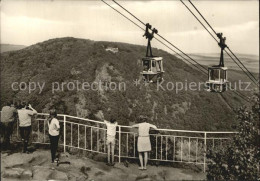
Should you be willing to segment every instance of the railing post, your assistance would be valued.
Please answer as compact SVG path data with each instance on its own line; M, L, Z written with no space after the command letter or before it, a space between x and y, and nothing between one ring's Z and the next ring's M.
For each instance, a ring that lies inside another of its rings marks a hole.
M163 136L161 134L161 143L160 152L161 154L160 159L163 160L162 155L162 148Z
M182 149L183 145L183 137L181 137L181 163L182 161L183 151L183 147Z
M37 121L38 127L38 132L37 130L38 138L37 137L38 141L39 142L40 142L39 138L40 132L39 120Z
M157 159L157 153L158 155L157 151L158 152L157 144L157 140L158 136L156 134L156 161Z
M78 125L78 149L79 147L79 142L80 144L79 140L79 136L80 138L79 133L79 123Z
M73 146L73 123L71 121L71 146Z
M190 148L191 144L190 137L189 138L189 145L188 143L189 147L189 161L190 163L190 159L191 155L190 157L191 152L190 154Z
M198 151L198 144L199 146L198 142L198 138L197 137L196 148L196 165L198 161L197 155Z
M118 153L119 164L121 161L121 126L119 126L119 155Z
M19 119L17 119L17 139L19 136Z
M169 160L167 159L168 153L168 137L167 136L165 137L166 141L166 149L165 147L166 151L166 160Z
M44 121L44 137L43 140L45 144L45 126L46 128L45 123L46 123L44 119L43 123Z
M91 152L93 149L93 136L92 133L93 135L92 127L91 128Z
M136 144L135 137L135 133L133 134L134 136L134 158L135 156L136 151L135 144Z
M104 131L104 153L106 153L106 130L102 130Z
M173 161L175 161L175 135L174 137L174 144L173 157Z
M127 155L128 156L129 155L128 144L128 134L127 132L127 136L126 140L127 138L126 143Z
M205 147L207 147L206 143L207 139L207 132L205 132L204 135L204 174L206 171L206 156L207 148Z
M97 128L97 150L99 153L99 128Z
M64 146L64 154L66 151L66 115L64 115L64 121L63 119L64 125L63 133L64 135L64 139L63 137L64 141L63 139L64 143L63 142Z
M84 149L86 149L87 145L86 147L86 125L85 128L85 145Z

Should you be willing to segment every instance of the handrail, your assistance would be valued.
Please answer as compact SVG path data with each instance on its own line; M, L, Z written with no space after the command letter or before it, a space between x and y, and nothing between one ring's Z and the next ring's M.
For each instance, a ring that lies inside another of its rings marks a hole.
M79 117L63 114L57 114L57 116L61 116L61 117L65 116L69 118L79 119L85 121L93 122L94 123L105 124L104 122L93 120ZM37 115L49 116L48 115L50 114L46 113L37 113Z
M166 129L156 129L159 131L177 132L188 133L199 133L206 134L204 133L209 134L235 134L239 132L223 131L198 131L186 130L182 130ZM80 119L80 120L96 123L101 124L105 124L104 122L100 121L93 120L85 118L84 118L73 116L68 115L64 114L58 114L58 116L66 116L68 118ZM132 126L118 125L119 127L124 128L130 128L128 129L132 128ZM38 113L38 115L46 115L46 116L50 114L44 113Z
M228 143L227 140L230 140L229 135L238 133L237 132L225 131L199 131L185 130L163 129L156 129L162 133L158 134L150 134L150 138L153 143L154 148L151 152L149 160L172 162L193 163L200 165L203 165L205 173L207 165L207 160L206 153L208 149L213 149L217 146ZM62 145L65 153L67 148L73 148L97 153L106 154L106 128L102 126L87 124L84 123L95 123L103 125L106 124L102 121L100 121L63 114L58 114L58 118L63 125L63 136ZM136 140L137 132L131 131L132 126L118 125L116 140L116 151L115 155L120 163L121 158L137 159L136 154L137 149L136 144L137 138ZM37 117L37 140L32 143L48 144L47 130L46 117ZM40 116L49 116L49 113L36 113ZM182 134L170 134L169 132L184 133ZM129 128L130 131L126 130L122 130L122 128ZM200 135L192 135L189 133L197 133ZM18 134L18 123L17 125L17 138ZM79 120L86 121L84 122L79 122ZM43 121L43 124L39 123ZM207 135L211 134L211 136Z

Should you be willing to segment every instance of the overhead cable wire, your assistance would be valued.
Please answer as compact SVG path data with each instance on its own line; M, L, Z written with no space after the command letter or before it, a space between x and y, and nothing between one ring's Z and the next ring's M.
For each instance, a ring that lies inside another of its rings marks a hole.
M241 61L231 50L228 46L227 48L230 52L244 68L247 72L247 73L245 72L241 66L239 66L231 56L232 55L228 54L232 59L249 78L259 87L258 81L255 77L247 68ZM216 35L217 35L216 31L214 29L209 23L206 19L200 12L196 7L191 1L192 0L188 0L190 3L199 14L204 20L215 34ZM185 6L199 22L217 42L218 42L215 37L211 34L205 26L197 17L190 9L182 0L180 0ZM251 77L255 80L253 80L249 77ZM225 51L227 54L226 50Z
M229 47L227 47L228 49L231 53L242 65L249 73L255 80L258 84L259 82L257 81L260 81L256 79L254 75L250 72L240 60L231 50Z
M196 7L191 1L192 0L188 0L190 3L194 8L200 15L208 25L215 34L217 35L216 31L212 28L212 27L204 17Z
M194 65L191 61L184 57L176 51L174 50L170 47L160 40L158 38L154 37L156 40L168 48L179 56L184 59L188 62L193 65L198 69L204 74L208 74L205 71L195 64ZM119 11L103 0L100 0L114 10L128 20L138 27L142 30L145 31L145 29L140 26L129 18ZM142 23L142 24L146 25L143 23Z
M185 3L181 0L180 0L189 11L207 31L213 38L214 40L218 42L217 40L212 34L205 26L197 17ZM216 31L213 28L204 17L195 6L190 0L188 0L194 8L200 15L208 25L215 34L217 35ZM258 86L255 82L248 74L248 73L244 71L244 70L234 59L226 50L225 51L229 56L238 66L250 79L254 83ZM237 91L237 92L234 91L237 95L241 97L245 100L248 101L248 100L244 98L246 97L247 98L246 96L241 93ZM232 53L230 49L228 48L230 47L227 47L230 51ZM232 89L232 86L229 87ZM236 57L234 54L232 55ZM240 62L241 64L243 63L241 62ZM250 71L249 73L251 74Z
M103 0L100 0L107 5L121 15L125 18L130 21L138 27L144 31L146 30L140 26L129 18L119 11Z
M185 58L177 52L164 43L160 40L158 38L154 37L156 40L164 45L178 55L193 65L205 74L207 75L207 73L200 69L196 64L192 64L189 60ZM109 4L107 3L103 0L100 0L103 2L114 10L128 20L144 31L145 29L140 26L136 23L134 22L129 18L113 7ZM141 20L128 11L120 5L120 7L127 11L130 14L134 17L140 22L145 25ZM242 94L237 92L235 92L238 96L247 101L249 101L244 98L245 97L247 97ZM157 34L160 37L170 44L175 47L174 45L167 40L161 36ZM119 3L117 3L117 2L113 0L113 2L114 2L119 5ZM198 63L199 65L205 69L206 68L202 66ZM192 59L192 60L196 62L196 61ZM242 95L239 95L240 94Z
M212 36L213 40L214 38L215 40L218 44L218 41L211 33L207 28L198 18L191 10L182 0L180 0L182 3L189 11L198 21L205 29L207 32L208 30L208 33Z
M174 45L169 41L158 33L156 35L158 36L168 43L183 54L193 61L197 64L203 69L207 71L207 69L203 66L200 64L195 60L181 50L176 46ZM146 24L134 15L121 5L117 2L114 0L112 1L115 3L123 9L137 20L144 25L146 25Z
M146 26L146 24L134 15L122 6L114 0L112 1L115 3L127 12L131 15L141 23L145 26Z
M234 59L226 50L224 50L227 55L229 55L229 56L236 64L241 70L243 70L243 71L249 78L254 84L256 84L257 87L259 85L249 76L247 72L244 71L246 70L242 69L242 68Z
M202 69L195 64L194 64L188 59L184 57L176 51L171 48L160 40L158 38L154 37L156 40L164 45L175 53L180 57L188 62L194 66L198 69L204 74L208 75L206 71L205 73L205 70Z

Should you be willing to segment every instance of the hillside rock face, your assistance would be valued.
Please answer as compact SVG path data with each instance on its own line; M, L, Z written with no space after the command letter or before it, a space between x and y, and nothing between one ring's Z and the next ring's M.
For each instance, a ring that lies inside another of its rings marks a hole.
M142 68L140 61L145 54L146 48L142 46L133 45L121 43L97 42L82 39L70 38L51 39L50 40L16 51L1 54L1 91L2 103L7 100L25 100L30 102L39 112L43 111L47 111L51 104L55 105L60 113L73 115L95 119L109 119L114 116L119 123L127 125L131 122L135 122L140 115L145 115L151 118L152 122L161 128L207 130L228 130L234 119L234 115L232 111L218 94L214 94L204 91L202 86L200 91L184 90L178 91L172 86L181 81L184 85L193 82L204 82L207 77L174 56L164 51L156 49L153 50L154 54L163 57L165 70L164 82L159 86L155 84L144 85L142 81L136 81L142 79L140 75ZM231 92L224 92L223 96L230 99L229 104L235 107L244 103L241 99ZM114 53L110 51L106 51L107 47L114 48L118 48L118 52Z
M202 180L206 178L204 173L201 170L196 172L196 170L176 168L173 166L154 166L148 165L148 170L144 171L138 170L138 163L129 163L127 168L123 163L116 163L114 167L107 166L105 162L100 162L94 161L85 157L66 154L66 155L62 153L60 159L60 165L52 164L50 157L50 151L44 150L38 150L30 154L15 153L11 154L1 154L2 161L1 166L1 178L4 180L10 180L14 181L23 180L60 180L64 181L68 180L71 181L112 180L116 181L127 180L131 181L140 180L138 181L149 180L153 181L160 180ZM18 162L14 161L18 158Z

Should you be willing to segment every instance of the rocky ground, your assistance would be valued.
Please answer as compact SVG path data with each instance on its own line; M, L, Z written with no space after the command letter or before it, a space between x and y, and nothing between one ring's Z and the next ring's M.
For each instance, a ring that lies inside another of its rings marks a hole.
M70 153L61 154L60 159L64 164L57 166L56 164L52 164L50 160L50 152L47 150L42 150L40 149L30 154L16 153L11 153L5 152L1 154L1 179L5 181L14 180L69 180L73 181L98 180L111 180L115 181L128 180L138 180L142 181L155 180L201 180L205 179L205 174L201 171L196 171L189 169L159 166L148 166L148 170L144 171L138 170L138 165L134 163L128 163L127 165L123 163L116 163L114 167L108 166L103 162L93 161L95 160L68 154ZM65 164L66 160L70 162L70 164Z

